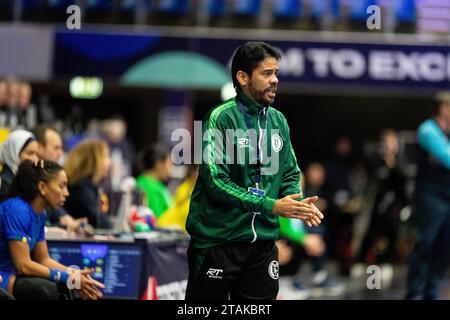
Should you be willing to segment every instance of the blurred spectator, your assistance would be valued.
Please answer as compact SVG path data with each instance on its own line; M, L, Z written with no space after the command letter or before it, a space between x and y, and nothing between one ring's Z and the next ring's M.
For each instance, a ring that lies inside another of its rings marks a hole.
M8 97L7 87L7 83L4 79L0 79L0 129L2 129L6 128L7 112L7 108L6 104ZM3 142L6 137L4 133L2 132L1 138L0 142Z
M30 104L31 103L32 91L31 85L27 82L21 82L20 85L19 91L18 106L22 109L26 109Z
M42 159L54 162L59 163L63 155L62 140L61 136L58 130L50 125L45 124L41 124L33 130L33 132L39 145L39 157ZM54 226L66 228L70 232L85 233L86 228L90 228L87 225L89 219L85 218L73 219L63 208L53 209L48 207L46 211L47 215L47 223Z
M109 177L103 180L102 186L105 192L108 196L110 200L111 213L116 213L120 203L121 196L120 187L123 180L124 179L132 174L132 165L134 161L134 148L130 142L126 139L127 129L127 125L123 118L119 116L115 116L102 121L99 126L100 134L101 138L106 141L109 147L111 158L111 168Z
M325 251L325 244L322 237L316 234L308 234L302 221L287 218L279 217L280 225L280 240L275 242L279 251L280 261L280 276L294 276L293 280L285 288L289 292L282 292L278 293L282 296L289 296L293 299L300 300L307 299L309 295L308 289L304 281L296 277L301 263L305 260L305 257L319 257L323 255Z
M39 144L39 154L41 158L51 161L59 163L64 153L61 134L59 132L56 128L50 125L46 124L41 124L34 128L33 132Z
M327 216L327 223L329 230L331 239L334 239L334 248L328 248L334 251L338 258L340 263L340 271L345 275L349 275L353 258L351 249L353 233L352 232L354 216L359 210L361 206L361 201L358 195L359 190L358 185L355 181L357 176L356 171L356 166L353 157L353 148L352 143L349 137L343 136L336 141L334 155L325 163L326 173L326 186L328 202L328 210L333 213Z
M64 129L63 133L64 149L68 151L72 150L78 143L82 141L86 138L85 133L85 125L83 121L84 114L82 109L77 103L71 106L69 115L65 118L63 127Z
M7 92L7 84L5 80L4 79L0 79L0 127L5 127L6 125L6 110Z
M138 156L137 162L138 162L139 175L137 178L137 184L145 193L147 206L152 210L158 219L173 203L172 197L165 183L169 178L172 163L169 150L160 144L156 144L145 147Z
M85 139L101 139L101 122L99 119L95 118L89 118L88 117L85 131L83 133Z
M380 135L379 142L372 152L368 154L367 166L370 188L374 194L374 202L371 212L369 226L366 232L359 255L358 259L363 262L370 265L375 264L382 264L382 270L385 274L384 280L387 285L392 280L393 272L392 262L394 262L396 258L397 237L399 225L399 214L401 210L406 204L406 198L405 194L406 184L406 177L403 173L399 165L398 159L399 151L399 144L397 132L390 129L384 129Z
M111 172L110 177L111 189L114 191L119 191L122 180L126 177L131 175L131 169L134 158L134 149L131 143L126 139L127 129L127 125L123 118L117 117L104 120L101 125L101 130L102 136L109 146L111 157Z
M325 188L326 174L324 166L321 164L316 162L312 162L307 168L305 172L305 177L306 181L304 191L304 196L308 197L316 195L320 198L315 204L320 211L325 214L327 210L328 205L326 197ZM326 220L323 221L326 222Z
M442 92L437 95L438 105L433 117L423 122L419 127L417 135L418 149L418 172L415 194L416 206L413 218L417 230L415 247L410 258L409 271L407 285L407 299L437 299L440 287L449 263L450 247L450 116L450 92Z
M327 231L325 223L317 228L310 228L306 226L300 221L280 217L280 231L281 239L278 244L283 256L292 256L285 265L280 260L280 273L294 275L298 272L299 266L307 257L311 259L313 275L311 283L306 284L304 280L296 278L292 284L294 288L292 296L298 298L329 296L336 296L342 294L345 289L344 285L333 280L326 269L327 256L326 243ZM327 207L327 200L323 198L324 192L323 187L326 179L324 167L319 163L311 163L307 168L305 172L306 181L303 188L305 197L309 197L315 195L319 196L319 200L315 203L318 209L325 214Z
M18 111L18 107L20 96L20 84L19 80L13 77L7 78L7 95L6 104L7 108L6 113L6 127L11 128L16 128L19 123Z
M100 181L108 175L110 164L109 148L105 142L98 140L87 140L80 143L68 154L64 164L64 168L67 174L69 185L69 195L64 208L72 217L77 218L87 217L90 224L96 228L106 229L110 229L112 225L107 214L109 209L108 200L103 192L99 187Z
M26 82L21 82L20 84L18 104L18 108L19 124L25 128L29 129L35 127L37 123L37 113L36 106L32 104L31 105L32 89L30 83Z
M7 98L7 84L5 80L4 79L0 79L0 107L2 107L6 104Z
M22 81L14 77L11 77L5 80L0 80L0 127L14 129L28 129L36 125L37 119L37 114L36 107L31 104L32 89L31 86L28 82Z
M174 203L172 207L171 207L160 216L157 222L159 227L175 228L186 232L186 226L185 228L186 220L188 215L190 202L190 198L196 182L198 176L198 172L199 168L198 165L190 165L188 171L187 176L180 186L176 189L174 197Z
M0 175L0 200L4 200L8 192L9 187L16 173L18 167L20 163L27 159L33 162L38 161L38 144L34 135L30 132L23 130L16 130L11 133L0 147L0 163L2 167Z

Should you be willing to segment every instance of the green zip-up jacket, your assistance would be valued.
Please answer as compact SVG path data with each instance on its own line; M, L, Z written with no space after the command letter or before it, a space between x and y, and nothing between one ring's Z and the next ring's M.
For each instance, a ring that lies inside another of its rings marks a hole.
M238 90L237 97L228 100L211 110L203 121L202 161L197 181L191 197L189 213L186 224L186 229L191 236L191 242L194 247L203 248L221 245L230 242L252 242L260 240L277 240L279 235L279 223L278 216L272 213L275 201L284 196L301 193L300 178L301 174L290 140L290 131L286 120L282 113L270 106L265 108L246 96L242 91ZM258 188L265 191L265 196L255 195L248 191L248 187L255 187L256 179L256 141L260 141L261 133L263 138L261 144L263 150L261 183ZM241 129L240 133L229 139L232 153L226 150L227 129ZM219 148L217 141L221 139L217 132L221 133L224 148ZM241 101L241 107L246 109L247 119L239 106L237 101ZM217 133L208 135L207 131ZM273 170L269 175L267 170ZM278 155L278 161L274 160ZM221 162L213 159L221 159ZM251 124L253 128L247 127Z

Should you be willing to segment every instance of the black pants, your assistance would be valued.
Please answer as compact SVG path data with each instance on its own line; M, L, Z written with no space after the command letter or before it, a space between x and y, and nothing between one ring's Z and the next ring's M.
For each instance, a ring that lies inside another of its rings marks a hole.
M312 267L313 272L318 272L326 269L327 255L327 250L324 250L323 254L319 256L308 256L303 246L297 243L281 237L280 239L284 239L287 245L292 248L292 256L291 260L284 265L280 266L280 276L293 276L297 274L302 266L302 264L308 260L310 260ZM323 240L327 243L328 238L327 229L322 225L316 227L309 227L305 226L307 234L316 234L321 236Z
M274 241L259 241L255 243L245 243L239 242L203 249L198 249L191 246L188 249L189 275L186 293L186 300L245 300L252 299L271 300L276 299L278 292L278 275L279 271L278 256L278 250Z
M13 295L15 299L20 300L71 300L72 296L71 292L65 284L57 284L47 279L38 277L27 277L17 276L13 289Z
M416 244L410 258L407 283L408 291L405 299L415 299L420 298L433 300L439 298L439 291L450 261L450 205L448 199L438 196L432 192L421 190L421 192L417 192L417 209L413 217L417 229Z

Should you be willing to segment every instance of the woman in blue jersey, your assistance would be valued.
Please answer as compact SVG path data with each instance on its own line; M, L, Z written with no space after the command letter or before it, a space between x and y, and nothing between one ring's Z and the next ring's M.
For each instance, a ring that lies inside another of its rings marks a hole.
M99 289L105 286L90 277L91 270L81 271L67 267L50 258L45 238L45 208L50 207L54 209L60 208L64 203L68 195L66 175L62 167L53 162L42 160L34 164L26 159L19 167L10 187L7 199L0 204L0 275L3 279L0 287L7 291L17 299L58 299L68 292L68 283L79 285L81 298L98 300L102 295Z

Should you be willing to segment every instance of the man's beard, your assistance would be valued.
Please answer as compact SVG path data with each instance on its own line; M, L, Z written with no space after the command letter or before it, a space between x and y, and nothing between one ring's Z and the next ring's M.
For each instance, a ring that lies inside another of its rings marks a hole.
M273 103L274 100L273 99L269 101L264 98L265 93L270 90L275 90L276 92L277 87L275 86L270 86L267 88L262 90L258 90L253 87L252 82L250 82L249 85L249 91L251 94L253 99L257 102L263 106L268 106Z

